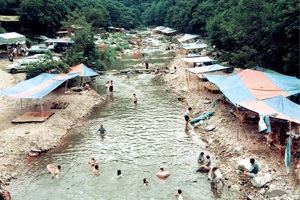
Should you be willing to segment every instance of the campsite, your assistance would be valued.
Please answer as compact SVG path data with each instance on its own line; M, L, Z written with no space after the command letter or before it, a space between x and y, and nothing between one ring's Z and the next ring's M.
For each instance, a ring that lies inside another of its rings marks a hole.
M239 79L234 77L235 73L226 73L218 70L227 70L228 67L217 64L199 67L193 67L189 62L201 63L214 60L207 56L186 58L179 46L175 45L177 55L168 66L176 66L176 73L167 73L162 77L169 91L173 92L183 100L182 109L184 110L187 105L193 107L195 116L211 109L211 102L216 101L216 105L213 116L206 120L204 126L197 124L190 131L204 141L206 151L212 152L218 165L222 170L232 191L239 191L241 196L257 195L257 191L264 190L259 187L255 189L239 185L239 176L234 170L238 161L252 157L257 159L263 173L272 175L272 179L268 195L272 195L272 191L281 190L285 193L292 192L294 180L292 176L282 177L285 173L284 160L280 156L280 150L273 146L267 146L264 134L258 134L258 121L242 121L258 117L253 112L261 112L251 105L265 102L250 103L256 99L265 98L266 93L257 93L258 97L254 98L251 92L241 91L244 95L234 95L238 92L230 93L229 88ZM29 150L34 148L48 150L58 145L62 149L59 143L70 129L87 125L93 107L102 104L107 97L101 97L97 92L93 83L93 90L81 95L63 95L65 88L63 87L45 96L35 96L39 99L34 100L26 99L34 96L24 96L23 100L7 97L1 95L2 101L8 103L2 104L2 110L7 110L5 115L1 114L1 119L6 126L2 126L3 144L14 144L4 152L11 151L9 159L2 160L6 163L1 169L6 172L2 176L8 178L13 177L17 178L18 167L21 163L14 164L16 159L25 158ZM24 123L16 125L10 121L23 113L35 111L54 111L50 108L55 104L66 103L66 109L56 109L54 114L47 119L42 119L43 123ZM4 73L5 69L1 67L3 71L1 81L2 90L24 79L24 74L16 74ZM280 74L264 72L257 70L239 70L238 74L248 80L249 76L264 77L254 73L267 73L270 77L274 76L277 81ZM298 108L297 106L287 113L283 112L274 116L291 122L299 123L292 114ZM285 86L289 85L290 89L285 87L285 90L291 94L297 93L297 81L282 75L284 80L290 81L290 84L284 83ZM234 107L231 102L236 103L251 111L246 112L236 110L232 113L230 112ZM81 65L73 66L72 75L80 74L80 69L87 66ZM263 112L275 112L276 108L268 108L267 105L277 105L273 103L258 107L266 107ZM219 86L218 79L228 77L232 77L227 87L222 79ZM220 94L220 89L230 99L226 101ZM213 84L218 90L214 91L206 89ZM244 84L235 84L240 90L245 89ZM5 66L8 61L3 59L0 65ZM278 91L278 95L288 95L282 91ZM210 132L205 129L210 126L214 127ZM293 104L279 96L283 100L292 106ZM159 36L154 34L150 37L154 39ZM80 101L80 110L76 108ZM60 81L67 79L55 78ZM249 103L243 103L246 98ZM139 62L137 69L142 66ZM211 82L204 81L203 77ZM271 92L272 97L277 95ZM96 75L88 70L91 75ZM31 89L26 86L21 88ZM294 89L292 83L296 83Z
M300 114L299 98L300 90L299 67L299 29L295 22L299 22L298 9L300 5L292 1L272 2L242 1L171 1L167 0L131 1L112 0L108 1L88 0L43 2L39 0L35 3L13 0L0 7L0 118L1 122L0 181L0 199L96 199L126 199L135 200L146 199L211 200L215 199L250 200L289 200L300 199Z

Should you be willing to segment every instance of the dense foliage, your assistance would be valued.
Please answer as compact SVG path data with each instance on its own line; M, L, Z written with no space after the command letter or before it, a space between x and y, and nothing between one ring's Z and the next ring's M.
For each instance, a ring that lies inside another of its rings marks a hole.
M215 45L217 50L223 52L219 61L228 61L232 66L243 67L251 67L255 65L273 69L288 74L299 76L299 26L300 22L299 13L299 1L291 0L268 0L264 1L254 0L75 0L7 0L0 2L0 13L10 15L20 15L20 21L17 27L15 23L4 22L0 25L7 30L12 30L12 28L19 32L30 34L43 34L51 37L60 27L70 13L77 12L90 24L91 31L95 32L98 28L111 26L122 27L126 29L136 28L142 26L157 26L161 25L168 26L177 30L182 33L192 33L201 34L211 45Z

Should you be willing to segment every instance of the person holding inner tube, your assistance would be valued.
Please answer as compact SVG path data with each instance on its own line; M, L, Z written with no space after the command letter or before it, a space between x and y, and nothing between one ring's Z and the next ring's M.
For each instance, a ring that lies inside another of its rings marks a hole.
M170 173L166 171L164 171L164 168L160 168L160 171L156 174L158 178L164 179L169 177L170 175Z

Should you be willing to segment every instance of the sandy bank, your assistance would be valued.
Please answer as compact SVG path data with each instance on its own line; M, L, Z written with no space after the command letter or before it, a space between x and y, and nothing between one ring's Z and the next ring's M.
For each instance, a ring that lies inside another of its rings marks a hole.
M20 99L13 98L0 95L0 118L1 122L0 133L1 137L0 138L1 147L0 154L0 176L1 180L6 180L12 177L18 177L14 170L22 166L22 162L26 157L31 148L42 149L50 149L58 145L62 138L71 127L78 126L86 122L86 118L91 112L94 106L100 103L104 99L98 94L92 90L87 93L80 95L64 95L64 87L51 93L46 96L41 100L37 99L22 99L22 107ZM12 124L11 121L18 116L30 111L41 111L41 103L43 103L43 110L56 113L43 123L32 123ZM25 79L25 74L9 74L3 68L9 63L5 60L0 60L0 89L8 88ZM69 104L65 109L50 109L54 102L65 102Z

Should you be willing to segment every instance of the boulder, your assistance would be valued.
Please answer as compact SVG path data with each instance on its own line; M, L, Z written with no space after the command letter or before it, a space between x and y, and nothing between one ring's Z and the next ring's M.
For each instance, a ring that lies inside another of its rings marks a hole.
M268 198L280 197L281 196L287 194L286 192L280 189L275 189L273 190L269 190L266 194Z
M272 181L272 177L271 174L264 173L260 173L260 171L255 177L250 180L253 186L256 187L262 187L266 184Z
M243 170L249 170L251 167L250 158L245 158L245 159L238 161L238 169Z

